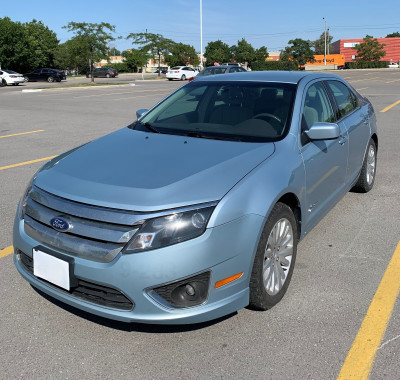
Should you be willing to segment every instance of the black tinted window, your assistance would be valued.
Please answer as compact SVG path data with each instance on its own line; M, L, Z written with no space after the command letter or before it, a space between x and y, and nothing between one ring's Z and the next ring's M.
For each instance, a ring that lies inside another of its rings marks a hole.
M339 116L340 118L346 115L358 107L358 102L356 97L350 89L346 85L341 82L337 81L327 81L328 86L332 92L338 107Z

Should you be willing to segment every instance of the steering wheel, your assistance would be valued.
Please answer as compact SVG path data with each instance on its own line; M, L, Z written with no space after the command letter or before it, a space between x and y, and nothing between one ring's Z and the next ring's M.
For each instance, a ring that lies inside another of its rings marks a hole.
M256 118L264 120L267 118L271 119L271 118L275 120L280 123L280 125L282 124L282 120L278 117L272 114L268 113L261 113L256 115L252 118L258 119Z

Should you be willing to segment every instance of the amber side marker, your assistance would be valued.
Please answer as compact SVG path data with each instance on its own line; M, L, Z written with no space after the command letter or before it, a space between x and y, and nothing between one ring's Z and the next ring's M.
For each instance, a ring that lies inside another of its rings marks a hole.
M215 288L217 288L221 287L238 279L243 275L243 272L242 272L240 273L239 273L224 279L216 282L215 284Z

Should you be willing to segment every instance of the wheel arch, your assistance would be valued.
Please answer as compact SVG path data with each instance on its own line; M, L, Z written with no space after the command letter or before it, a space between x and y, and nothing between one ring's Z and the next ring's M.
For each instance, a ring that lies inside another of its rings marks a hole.
M376 133L375 133L373 134L372 134L371 138L374 142L376 147L376 151L378 151L378 137Z
M294 215L296 221L297 233L297 239L300 240L301 232L302 217L301 214L301 208L299 200L295 194L290 192L283 195L278 199L277 203L279 202L284 204L288 206L292 211Z

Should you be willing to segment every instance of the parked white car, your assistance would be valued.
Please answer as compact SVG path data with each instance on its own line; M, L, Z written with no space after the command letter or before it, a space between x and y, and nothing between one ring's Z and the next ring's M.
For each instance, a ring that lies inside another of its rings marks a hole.
M399 68L399 64L394 62L390 62L388 66L390 68Z
M8 85L10 84L15 85L20 85L18 84L25 82L24 77L23 75L11 70L6 70L2 69L1 71L0 69L0 77L3 83L6 82L5 84Z
M187 80L191 78L196 76L198 72L192 68L188 66L175 66L170 69L166 74L166 78L169 80L175 79L182 80Z

